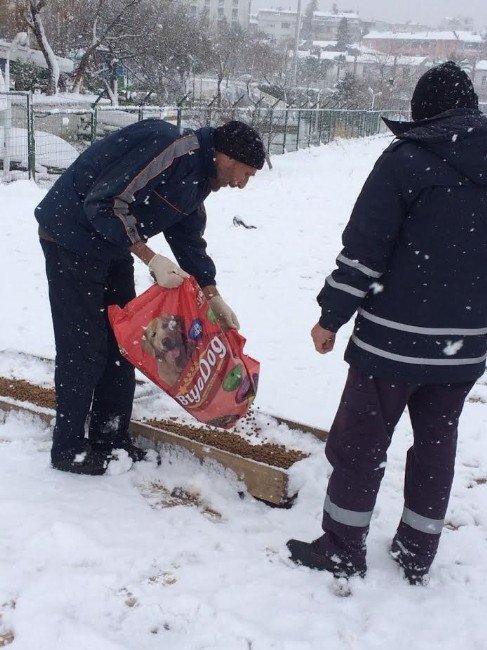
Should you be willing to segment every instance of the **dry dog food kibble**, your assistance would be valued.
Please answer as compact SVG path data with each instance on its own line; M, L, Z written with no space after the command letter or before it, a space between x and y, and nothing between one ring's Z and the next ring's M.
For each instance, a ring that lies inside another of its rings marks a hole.
M147 424L192 440L247 458L273 466L286 469L296 462L306 457L306 454L298 450L291 450L279 445L267 443L252 445L238 435L225 431L192 426L168 420L149 420ZM0 395L46 408L55 408L55 393L53 389L38 386L23 380L0 377ZM246 419L250 422L254 418L250 416Z

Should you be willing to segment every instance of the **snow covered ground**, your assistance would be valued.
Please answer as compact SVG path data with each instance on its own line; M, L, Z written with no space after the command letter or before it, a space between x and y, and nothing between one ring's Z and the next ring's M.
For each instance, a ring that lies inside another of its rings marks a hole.
M462 416L457 471L440 550L427 588L412 588L403 581L386 551L402 510L402 477L406 450L412 439L407 417L400 420L370 532L367 578L352 582L352 596L338 599L332 577L289 565L284 544L291 535L311 540L319 534L323 492L329 470L321 442L277 426L266 432L266 440L281 440L312 455L292 468L292 483L301 490L291 510L272 509L247 496L240 498L241 485L218 465L201 465L187 454L168 450L159 469L145 464L127 473L93 478L57 473L49 467L50 430L33 418L10 414L0 425L0 636L13 633L15 650L204 650L361 650L427 648L483 650L487 648L486 592L487 566L487 471L486 464L487 390L484 377L474 390ZM315 298L340 248L340 235L364 179L389 138L381 136L366 140L343 142L274 158L274 169L260 172L245 191L223 190L207 200L209 249L217 264L220 290L237 313L248 341L246 350L263 363L257 403L260 409L326 428L331 423L348 368L342 358L351 324L340 332L335 351L324 357L314 352L309 333L319 314ZM43 262L32 212L44 191L23 180L0 188L2 219L0 269L3 308L0 347L0 372L48 384L52 381L45 365L14 354L19 351L50 357L54 354ZM155 412L179 410L161 395L149 407ZM137 285L140 292L150 284L145 268L137 264ZM160 236L152 245L167 254L167 246ZM235 215L256 229L233 226ZM169 496L175 487L183 491L182 498Z

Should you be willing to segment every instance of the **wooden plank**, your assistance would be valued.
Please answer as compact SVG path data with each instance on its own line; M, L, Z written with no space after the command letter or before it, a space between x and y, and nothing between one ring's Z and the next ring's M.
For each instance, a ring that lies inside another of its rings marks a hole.
M238 478L244 482L249 492L255 497L276 505L284 505L293 495L288 495L288 474L286 470L275 467L233 454L219 449L140 422L131 421L129 430L133 436L141 436L154 444L160 443L173 444L188 450L200 459L212 459L235 472Z
M50 424L55 416L55 411L50 409L43 409L43 411L39 411L37 406L26 403L19 403L14 401L10 402L0 398L0 409L6 412L15 411L28 413L36 416L48 424Z
M292 420L279 416L271 414L265 414L276 420L279 424L283 424L287 425L290 429L302 432L310 433L319 439L324 441L328 438L329 432L325 430L309 425L308 425Z
M263 411L259 409L255 412L274 419L277 423L286 425L291 429L300 432L310 433L319 439L325 441L328 435L328 431L309 425L304 424L284 417ZM134 398L134 403L146 400L152 397L156 397L158 393L162 390L147 379L135 379L138 389ZM7 354L12 356L16 355L22 358L36 360L54 366L54 361L53 359L30 353L15 351L4 350L0 352L0 356Z
M149 425L142 422L131 421L129 428L131 435L135 437L139 436L147 440L149 444L156 445L162 443L184 448L200 459L210 459L215 461L234 472L238 478L244 482L250 494L273 505L284 506L296 495L288 495L288 474L286 470L275 467L233 454L229 452L178 435ZM21 403L0 398L0 409L8 412L13 410L32 414L40 418L50 424L55 414L54 410L49 409L37 410L35 406L27 403Z

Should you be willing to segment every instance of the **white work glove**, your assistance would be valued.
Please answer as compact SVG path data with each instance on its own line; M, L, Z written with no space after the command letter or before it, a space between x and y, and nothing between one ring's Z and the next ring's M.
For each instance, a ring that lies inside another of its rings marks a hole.
M229 306L228 306L220 295L215 295L208 301L211 308L220 325L224 329L234 329L238 330L240 326L237 316Z
M149 261L148 266L156 281L161 286L169 289L179 287L189 275L183 270L169 259L159 254L157 254Z

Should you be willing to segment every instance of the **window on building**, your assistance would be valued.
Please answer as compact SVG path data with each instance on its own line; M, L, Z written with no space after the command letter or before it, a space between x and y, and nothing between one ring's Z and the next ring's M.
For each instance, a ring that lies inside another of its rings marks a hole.
M282 28L285 29L289 29L291 26L292 25L288 22L282 22L281 25Z
M233 0L233 6L238 6L239 2L239 0Z
M223 18L224 16L224 10L221 6L219 9L218 7L218 16L219 18Z
M238 17L238 9L232 9L232 17L233 19L237 19Z
M483 75L481 80L481 84L483 88L484 87L487 86L487 75Z

